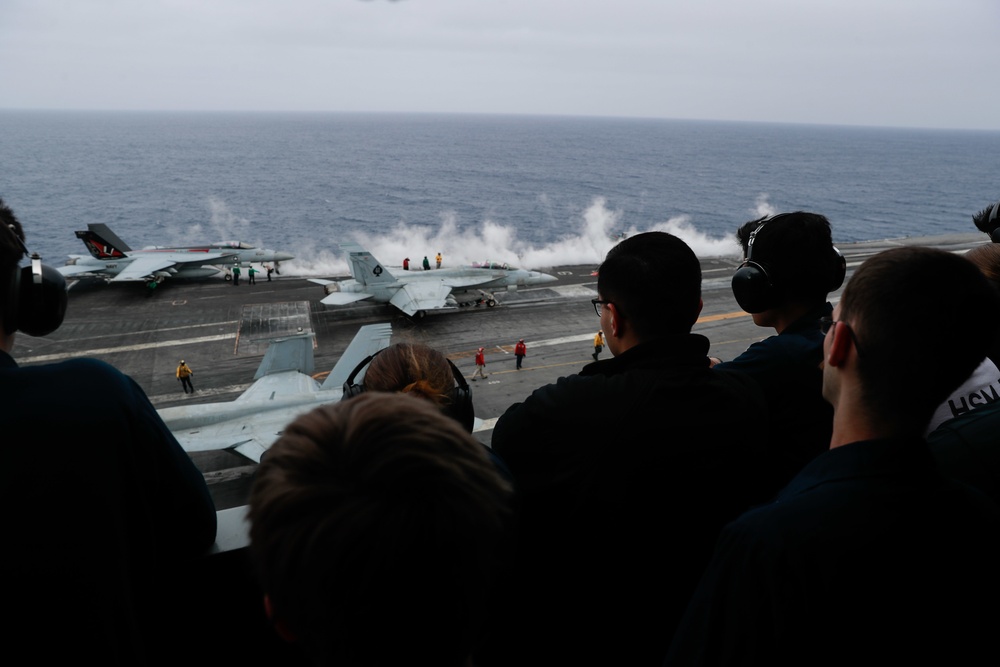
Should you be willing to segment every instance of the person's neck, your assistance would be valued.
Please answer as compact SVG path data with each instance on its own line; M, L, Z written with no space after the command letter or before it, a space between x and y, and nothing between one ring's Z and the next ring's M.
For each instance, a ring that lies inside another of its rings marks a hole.
M861 441L902 437L910 434L909 427L902 428L898 424L879 419L863 406L852 404L841 404L834 407L833 428L831 439L830 449ZM911 435L920 436L919 429L915 429Z
M12 350L14 345L15 337L15 333L7 334L3 326L2 322L0 322L0 350L12 355Z
M786 329L816 308L816 304L796 303L792 303L775 310L771 324L779 335Z

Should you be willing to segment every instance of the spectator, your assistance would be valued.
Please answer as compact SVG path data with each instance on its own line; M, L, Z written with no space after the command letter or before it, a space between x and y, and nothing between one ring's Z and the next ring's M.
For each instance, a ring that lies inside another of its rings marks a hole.
M767 409L753 380L746 375L709 368L708 339L690 332L701 311L701 270L698 258L682 240L664 232L637 234L614 246L599 269L597 310L612 358L588 364L581 372L535 390L523 403L514 404L497 420L491 444L509 466L517 488L520 530L512 580L504 586L491 642L478 654L476 665L539 664L659 665L666 651L672 630L696 584L721 527L761 497L755 488Z
M1000 351L994 347L975 371L938 406L927 430L928 435L946 421L957 417L1000 399ZM976 264L996 289L1000 292L1000 232L996 232L1000 225L1000 221L997 217L997 212L1000 207L1000 201L973 216L973 221L976 227L993 238L995 243L990 243L971 249L965 256Z
M775 334L752 344L733 360L716 364L714 368L736 370L750 374L760 385L768 402L771 419L770 440L774 447L775 461L773 491L777 492L810 460L829 448L832 426L832 408L822 395L823 334L820 330L820 319L831 314L833 307L827 300L828 294L842 286L847 263L832 242L830 223L825 216L809 212L797 211L749 221L740 227L736 234L746 259L733 277L732 288L739 305L751 314L756 325L774 329Z
M141 387L107 363L85 358L21 367L13 359L16 331L42 337L59 327L67 303L63 276L34 256L31 267L17 268L25 252L23 229L11 210L0 200L0 361L0 425L5 445L0 483L2 522L10 538L2 552L0 566L8 575L4 596L10 610L0 635L5 644L43 652L47 661L70 664L88 655L104 663L137 665L152 662L158 647L169 638L168 621L176 618L180 606L167 594L170 578L181 564L206 552L215 539L216 515L204 478L160 419Z
M456 366L440 352L426 345L418 343L397 343L366 358L352 372L345 383L343 397L350 398L366 391L401 392L424 398L435 404L443 413L458 422L467 432L472 433L475 426L475 413L470 386ZM507 466L491 448L485 447L491 459L508 481L511 476ZM363 371L364 383L356 383L355 378Z
M408 393L425 398L435 404L447 415L455 419L468 432L472 432L474 424L474 408L472 402L471 389L458 369L440 352L421 343L396 343L363 360L349 376L344 388L344 398L350 398L365 391L396 392ZM363 370L364 383L355 383L355 378Z
M951 418L944 421L930 432L927 437L932 453L943 471L947 474L981 489L1000 503L1000 396L998 376L993 376L993 383L975 393L961 395L957 401L953 398L950 405L960 407ZM1000 309L1000 241L975 247L963 256L979 268L992 287ZM989 349L986 360L995 365L1000 359L1000 336Z
M365 392L358 397L314 409L291 422L259 465L250 500L251 552L266 593L265 603L278 630L317 665L431 665L465 667L481 635L498 575L504 565L511 530L510 485L494 470L478 441L426 401L408 395Z
M951 253L921 246L887 250L867 260L851 277L831 318L825 321L823 393L835 408L831 449L810 462L771 503L748 511L724 530L711 563L681 625L665 664L670 665L837 665L860 661L870 664L981 664L997 653L993 633L1000 618L995 602L1000 591L1000 508L978 491L945 478L937 471L922 435L936 405L976 367L1000 331L1000 309L982 307L994 298L984 278L968 261Z

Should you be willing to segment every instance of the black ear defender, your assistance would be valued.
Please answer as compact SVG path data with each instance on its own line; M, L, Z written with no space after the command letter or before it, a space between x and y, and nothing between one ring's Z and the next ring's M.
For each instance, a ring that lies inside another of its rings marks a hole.
M747 246L747 254L745 259L732 277L732 291L740 307L745 311L751 313L762 312L773 306L776 302L776 290L765 265L752 260L753 245L757 235L769 221L786 214L779 214L760 223L749 235Z
M845 257L842 253L836 246L831 246L834 253L834 263L832 277L832 281L827 291L832 292L840 288L844 283L846 276L847 262Z
M456 386L449 390L447 394L447 403L442 406L442 412L460 423L470 434L474 427L474 409L471 388L460 371L451 360L446 358L451 369ZM355 383L356 376L369 365L373 358L384 350L380 350L361 361L352 371L343 385L343 400L362 394L365 390L364 383Z
M5 333L9 335L17 331L33 336L43 336L53 332L60 326L64 318L68 300L65 277L57 270L41 262L41 257L36 253L30 253L11 225L7 227L30 260L30 265L22 267L15 267L11 277L9 291L3 303L3 325Z

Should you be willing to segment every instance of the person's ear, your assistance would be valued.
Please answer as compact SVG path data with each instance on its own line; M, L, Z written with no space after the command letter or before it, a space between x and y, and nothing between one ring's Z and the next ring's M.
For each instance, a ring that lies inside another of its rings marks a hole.
M608 318L609 327L607 333L614 337L620 337L621 333L621 329L624 323L615 304L610 302L604 305L604 307L608 312L609 317Z
M295 635L282 620L275 615L272 602L271 601L269 595L265 594L263 600L265 612L268 619L278 635L285 641L289 643L294 643L298 640Z
M833 324L833 331L827 335L832 335L832 339L826 361L831 367L841 367L845 362L853 343L849 326L845 324L843 326L838 322Z

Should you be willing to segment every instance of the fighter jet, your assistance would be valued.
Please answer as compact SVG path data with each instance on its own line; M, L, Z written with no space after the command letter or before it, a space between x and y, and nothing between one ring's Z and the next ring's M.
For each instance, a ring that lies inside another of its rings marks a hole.
M182 278L205 278L225 270L228 279L230 267L235 264L272 263L277 267L279 262L294 258L288 253L259 248L236 241L186 247L171 247L151 246L134 251L110 230L106 224L88 224L88 230L75 232L88 249L90 255L71 255L65 266L57 268L64 276L85 275L103 276L110 282L143 281L154 285L169 277Z
M314 333L303 333L272 341L254 377L255 381L243 394L233 401L164 408L157 410L160 416L186 451L232 450L258 463L262 455L281 434L286 425L299 415L323 404L340 401L344 384L354 369L368 357L388 346L391 335L391 325L387 323L362 326L322 384L311 376L314 369L313 345Z
M429 310L453 309L468 303L483 303L489 307L496 305L495 290L515 291L519 288L556 281L555 277L544 273L516 268L505 263L487 262L460 267L391 273L367 251L355 243L342 243L339 247L347 253L353 278L336 281L314 278L308 280L324 286L327 296L320 301L327 305L344 305L366 299L390 304L408 316L420 318Z

